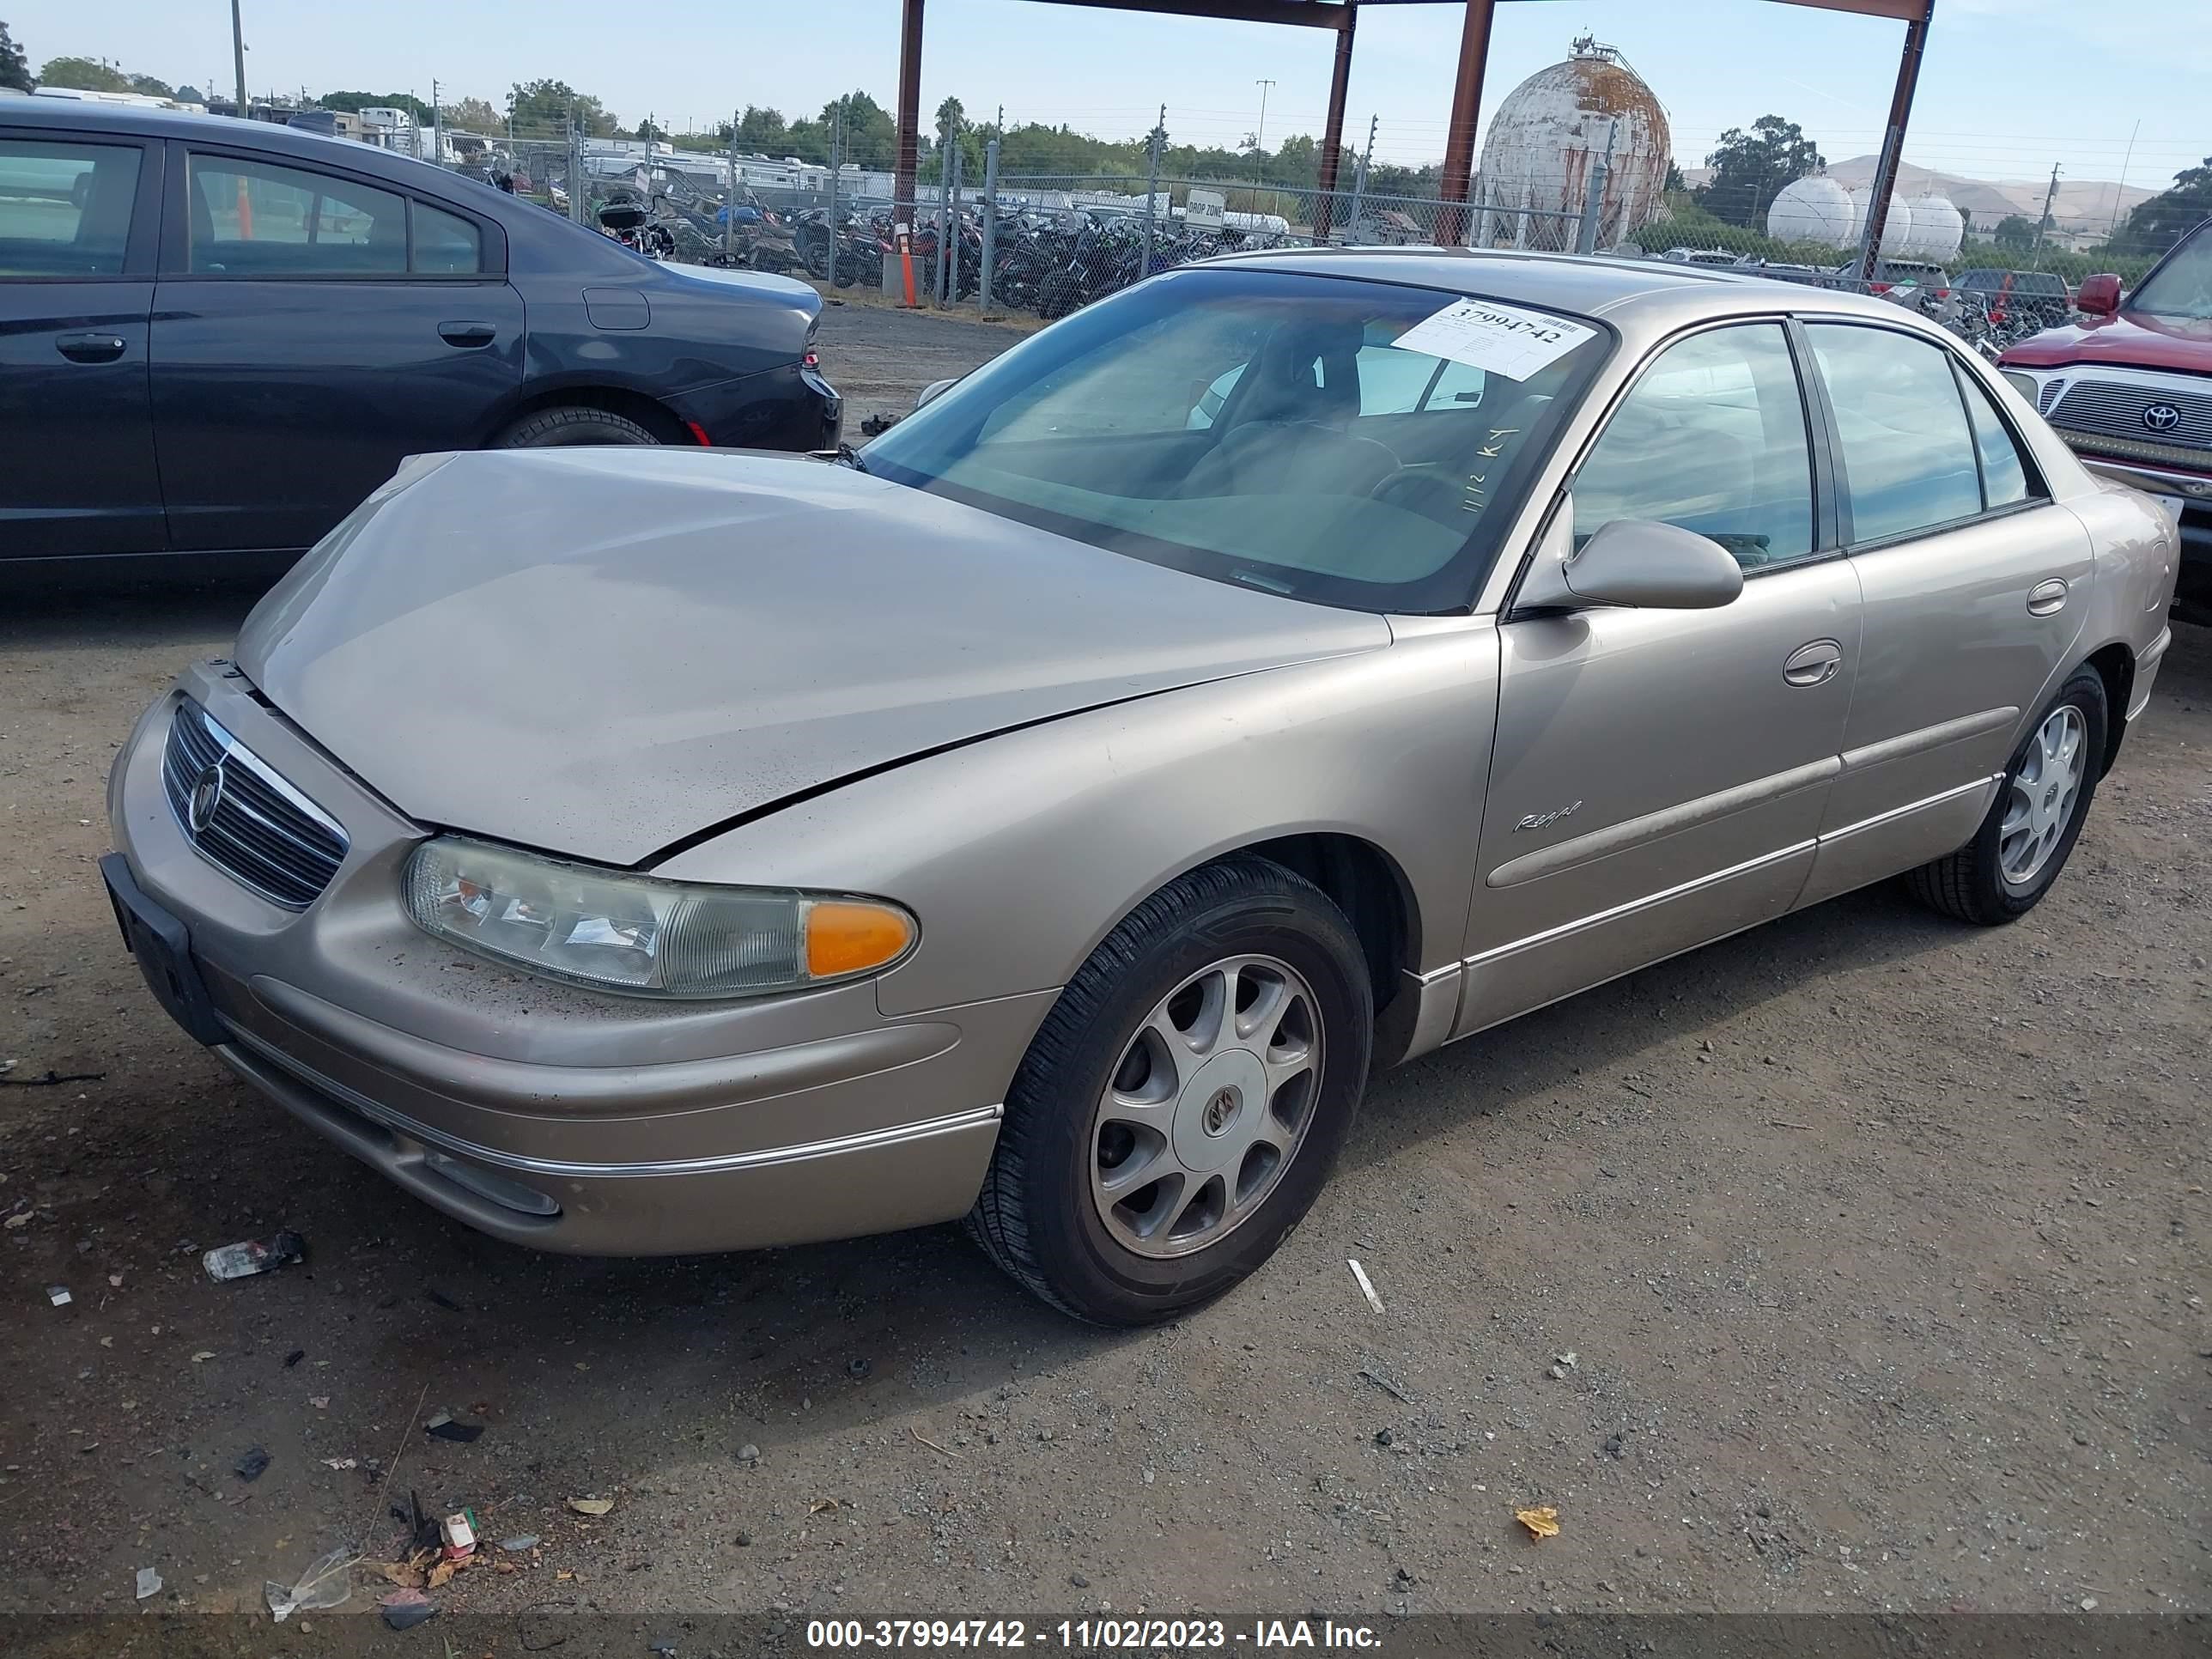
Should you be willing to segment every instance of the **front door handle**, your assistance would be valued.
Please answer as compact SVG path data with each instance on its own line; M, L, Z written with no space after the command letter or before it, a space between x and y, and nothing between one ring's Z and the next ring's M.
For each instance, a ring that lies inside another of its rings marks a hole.
M447 343L459 347L469 348L487 345L495 338L497 331L495 324L478 321L451 321L439 324L438 333Z
M2039 583L2028 593L2026 608L2032 615L2045 616L2053 614L2064 605L2069 592L2069 583L2063 579L2053 578Z
M1801 688L1821 685L1835 676L1842 665L1843 652L1839 641L1824 639L1810 642L1796 649L1784 662L1782 673L1786 684Z
M56 337L55 345L60 354L72 362L91 364L111 362L119 359L126 350L126 341L120 336L94 331L66 334Z

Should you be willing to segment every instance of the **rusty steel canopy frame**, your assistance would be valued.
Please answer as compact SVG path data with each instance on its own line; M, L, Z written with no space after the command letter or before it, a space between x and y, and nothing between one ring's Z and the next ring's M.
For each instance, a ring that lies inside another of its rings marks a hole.
M1320 163L1314 228L1317 240L1328 236L1358 14L1361 6L1456 3L1462 0L1039 0L1043 3L1329 29L1338 35ZM1870 230L1863 257L1862 275L1870 274L1899 167L1934 0L1772 0L1778 3L1901 21L1908 27L1889 118L1872 188ZM1492 19L1499 0L1463 0L1465 15L1439 193L1446 201L1468 203ZM898 104L895 217L910 224L914 216L924 0L903 0ZM1457 242L1464 234L1463 214L1449 214L1438 226L1438 240Z

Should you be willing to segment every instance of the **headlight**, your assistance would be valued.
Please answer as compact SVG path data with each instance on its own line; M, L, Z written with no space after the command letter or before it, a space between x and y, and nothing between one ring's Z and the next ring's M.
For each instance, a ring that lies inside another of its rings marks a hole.
M410 915L425 930L471 949L548 975L610 991L663 998L738 998L813 988L881 971L905 957L918 939L918 925L908 911L880 900L778 889L710 885L670 881L538 857L449 836L426 842L410 857L404 877Z
M2036 403L2040 391L2039 384L2033 375L2016 370L2002 370L2002 377L2026 398L2033 408Z

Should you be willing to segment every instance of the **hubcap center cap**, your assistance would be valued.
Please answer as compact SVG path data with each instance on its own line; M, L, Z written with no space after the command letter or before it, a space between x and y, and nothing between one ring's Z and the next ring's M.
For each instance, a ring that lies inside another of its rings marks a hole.
M1249 1049L1232 1047L1222 1049L1194 1073L1178 1099L1171 1135L1176 1157L1187 1170L1208 1172L1228 1164L1249 1142L1259 1113L1266 1109L1266 1074L1258 1056Z
M1217 1091L1208 1101L1202 1116L1202 1127L1209 1136L1218 1136L1224 1133L1239 1112L1242 1102L1241 1092L1233 1086L1225 1086Z

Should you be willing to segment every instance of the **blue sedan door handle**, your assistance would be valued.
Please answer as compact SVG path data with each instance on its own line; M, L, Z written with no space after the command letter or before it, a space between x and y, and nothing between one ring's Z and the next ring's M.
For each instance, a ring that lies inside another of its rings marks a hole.
M79 363L102 363L113 362L124 356L127 343L122 337L109 333L90 331L61 335L55 339L56 349L66 358Z
M494 324L478 321L448 321L439 325L438 332L447 343L457 347L469 348L487 345L495 339L497 331Z

